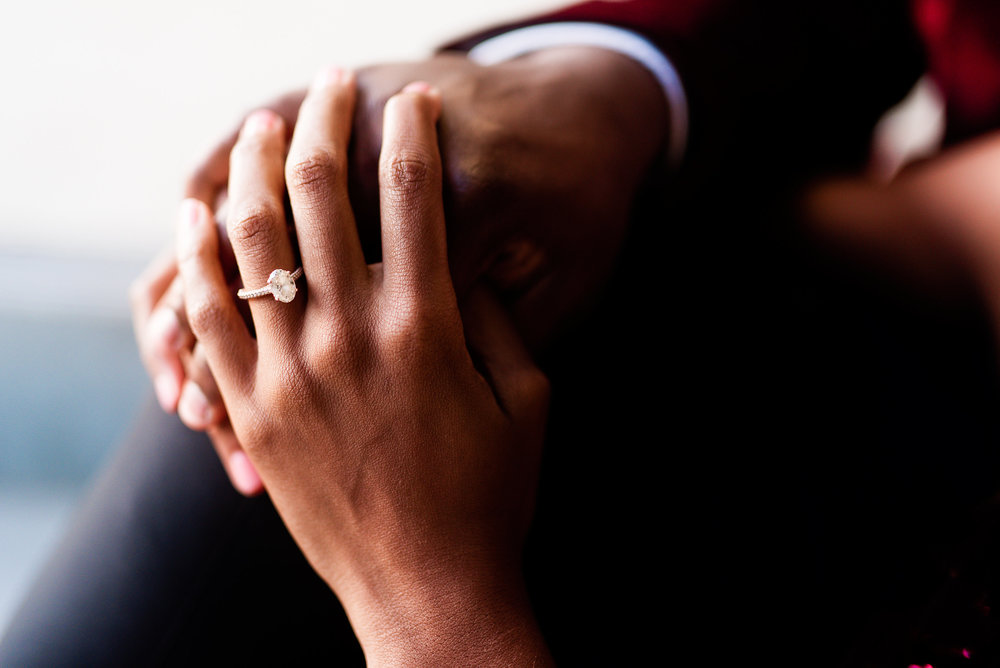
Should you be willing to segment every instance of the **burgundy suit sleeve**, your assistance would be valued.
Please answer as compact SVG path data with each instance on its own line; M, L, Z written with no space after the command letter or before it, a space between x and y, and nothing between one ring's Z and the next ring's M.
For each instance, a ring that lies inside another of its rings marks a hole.
M866 160L870 132L881 113L904 96L924 70L922 51L912 25L907 0L841 0L835 3L814 3L797 0L628 0L611 2L589 1L529 20L495 28L458 41L445 48L466 49L487 38L522 26L561 21L580 21L602 23L630 29L646 37L670 58L679 74L690 104L690 134L686 169L713 176L726 171L760 171L762 166L808 177L818 171L855 169Z

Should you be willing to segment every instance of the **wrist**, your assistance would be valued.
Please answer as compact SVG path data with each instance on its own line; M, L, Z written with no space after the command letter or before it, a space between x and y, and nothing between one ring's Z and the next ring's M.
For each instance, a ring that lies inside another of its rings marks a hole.
M364 652L368 665L418 666L459 665L546 665L552 662L533 613L521 575L513 569L499 568L454 569L438 563L433 566L377 578L356 578L336 588Z
M642 155L650 159L659 154L669 152L671 116L662 86L644 65L626 55L599 47L579 46L565 46L539 50L498 67L519 68L521 76L532 77L531 86L546 86L555 91L571 88L574 93L587 96L582 100L600 111L608 133L607 139L621 142L621 146L628 147L630 155ZM564 103L580 103L579 98L567 98Z

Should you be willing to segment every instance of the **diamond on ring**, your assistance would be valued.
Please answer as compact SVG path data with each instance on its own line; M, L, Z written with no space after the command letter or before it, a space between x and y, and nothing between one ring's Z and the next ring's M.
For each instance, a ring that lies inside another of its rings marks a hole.
M285 303L291 302L295 297L297 293L296 279L302 276L302 268L300 267L292 272L282 269L275 269L269 276L266 286L255 289L241 289L236 293L239 298L247 300L267 295L273 295L275 300Z

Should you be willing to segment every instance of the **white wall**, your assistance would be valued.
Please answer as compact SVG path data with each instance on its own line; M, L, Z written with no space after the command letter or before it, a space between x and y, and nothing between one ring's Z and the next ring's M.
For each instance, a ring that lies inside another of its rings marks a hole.
M169 240L172 218L185 173L216 139L231 128L243 111L283 91L307 83L317 69L328 64L354 65L423 56L439 42L503 20L529 15L563 3L525 0L477 2L473 0L283 0L279 2L243 0L148 2L120 0L34 0L30 2L5 2L0 13L0 216L0 258L20 255L47 267L65 256L137 264Z

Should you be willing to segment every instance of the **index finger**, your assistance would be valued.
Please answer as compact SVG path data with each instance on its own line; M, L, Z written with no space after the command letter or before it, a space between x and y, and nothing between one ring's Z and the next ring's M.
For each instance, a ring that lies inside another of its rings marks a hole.
M184 198L192 198L200 200L212 208L216 206L218 198L228 183L229 171L229 158L238 136L238 131L234 131L214 147L206 159L197 167L185 186Z

